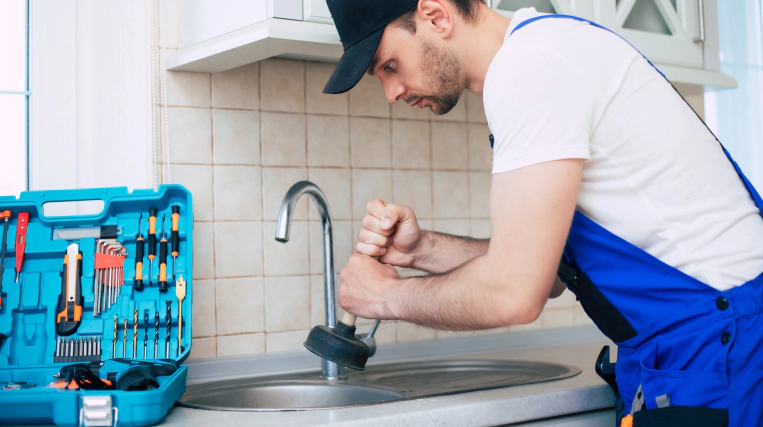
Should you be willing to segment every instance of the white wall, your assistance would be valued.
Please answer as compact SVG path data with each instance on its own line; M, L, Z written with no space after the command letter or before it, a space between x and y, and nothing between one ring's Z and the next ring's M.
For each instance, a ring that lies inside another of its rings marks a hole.
M143 188L151 186L150 138L149 23L149 1L31 0L30 72L30 190L122 186Z

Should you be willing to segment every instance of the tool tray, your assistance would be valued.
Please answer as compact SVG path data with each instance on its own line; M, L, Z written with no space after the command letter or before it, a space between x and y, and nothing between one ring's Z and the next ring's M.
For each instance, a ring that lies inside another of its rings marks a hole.
M145 426L157 423L185 391L187 367L180 365L190 354L192 330L192 238L193 218L192 195L180 185L163 185L157 190L137 190L131 193L125 188L113 188L24 192L18 197L0 197L0 211L11 210L7 235L4 267L2 271L2 306L0 310L0 386L17 389L0 389L0 424L55 424L60 426L95 425ZM124 357L134 364L170 359L179 367L171 375L157 376L158 388L136 391L65 389L54 375L71 363L106 362L110 372L129 367L112 360ZM82 309L79 327L69 337L57 335L57 322L61 314L59 302L62 292L68 292L66 277L62 277L67 248L74 243L79 245ZM158 286L162 218L166 217L166 239L171 240L173 206L179 207L178 231L179 245L176 268L177 279L185 279L186 295L182 303L182 346L178 345L178 301L175 281L172 274L173 260L169 242L166 269L168 291L162 294ZM104 239L85 237L70 240L54 240L53 236L71 238L86 234L86 229L116 226L118 242L127 253L123 261L123 269L96 270L97 241L105 247ZM44 203L103 200L103 210L97 215L68 216L44 216ZM19 215L22 211L29 213L23 264L16 284L16 241ZM141 233L145 247L142 270L144 290L136 291L136 244L141 213ZM149 285L149 208L156 208L156 253ZM112 295L100 290L103 312L94 316L95 292L104 281L111 285ZM171 301L169 355L165 355L167 327L167 301ZM61 348L67 340L76 342L83 355ZM137 346L133 346L135 310L138 310ZM145 316L148 311L148 338L144 360ZM116 355L114 351L115 315L117 319ZM155 355L156 312L159 324ZM112 273L111 279L98 274L107 271ZM109 307L105 299L110 297L113 302ZM0 219L0 234L4 224ZM124 334L125 318L128 324Z

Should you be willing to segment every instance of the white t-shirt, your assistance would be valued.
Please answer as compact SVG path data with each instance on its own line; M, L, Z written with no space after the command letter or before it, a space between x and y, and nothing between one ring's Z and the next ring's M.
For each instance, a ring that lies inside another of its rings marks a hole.
M515 13L501 48L489 67L484 86L484 105L489 125L494 137L493 173L501 173L544 162L569 158L585 158L577 210L612 232L671 266L719 290L725 290L742 284L763 272L763 219L744 185L712 135L666 80L628 43L608 31L572 19L546 19L534 22L509 35L520 22L538 15L534 9L522 9Z

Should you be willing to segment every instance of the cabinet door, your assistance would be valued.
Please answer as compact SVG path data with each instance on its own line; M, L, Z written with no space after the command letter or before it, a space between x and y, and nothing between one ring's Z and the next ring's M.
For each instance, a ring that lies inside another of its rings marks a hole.
M700 10L704 0L492 0L492 8L507 17L513 16L513 12L524 7L535 7L538 12L549 13L569 14L592 20L612 30L621 35L654 62L688 67L703 68L703 47L700 39Z
M325 0L304 0L304 10L303 14L305 22L306 21L329 24L334 24L329 10Z
M499 13L510 18L516 10L529 7L533 7L540 13L572 15L589 19L593 19L593 6L594 0L491 0L490 4L493 9Z
M703 54L702 43L699 39L700 27L700 8L703 0L598 0L594 20L623 36L653 62L688 67L703 68Z

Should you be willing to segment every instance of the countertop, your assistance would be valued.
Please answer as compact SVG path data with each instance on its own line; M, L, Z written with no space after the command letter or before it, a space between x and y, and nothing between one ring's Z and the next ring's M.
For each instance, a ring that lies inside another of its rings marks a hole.
M444 340L382 345L368 364L388 363L392 361L454 358L539 361L572 365L583 369L580 374L563 380L491 390L348 408L325 410L270 412L238 412L201 410L174 406L159 426L198 426L223 425L227 427L276 425L280 427L309 425L356 426L382 425L387 426L431 426L454 425L487 426L515 423L614 407L614 397L610 388L594 372L594 362L603 345L615 346L592 326L520 332L496 335L482 335ZM306 352L233 359L219 359L189 363L189 384L221 379L315 370L319 367L318 358Z

